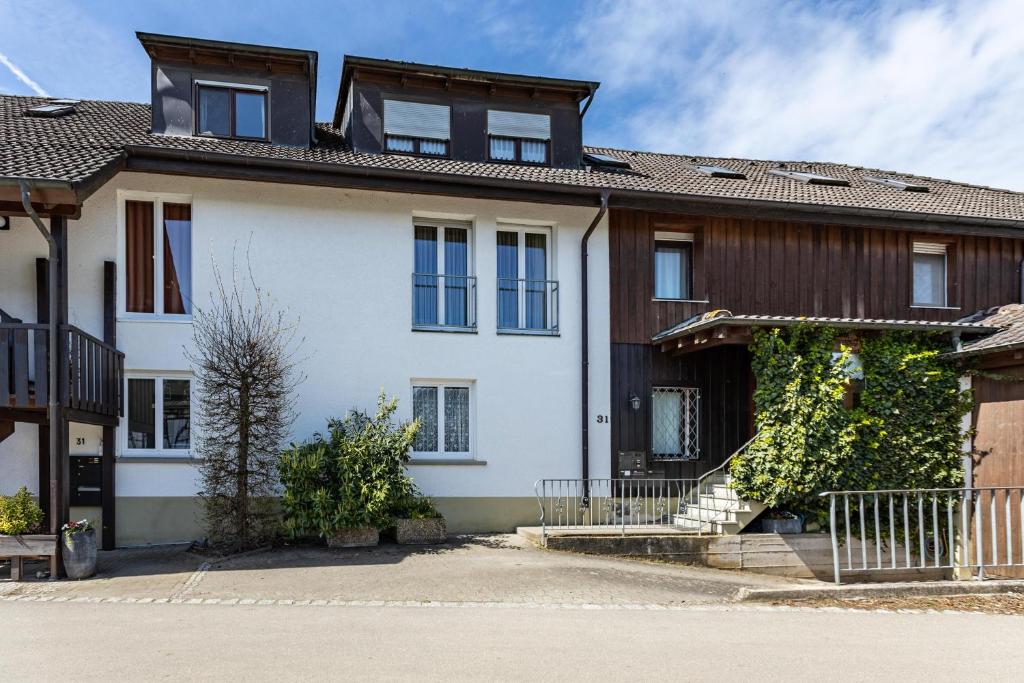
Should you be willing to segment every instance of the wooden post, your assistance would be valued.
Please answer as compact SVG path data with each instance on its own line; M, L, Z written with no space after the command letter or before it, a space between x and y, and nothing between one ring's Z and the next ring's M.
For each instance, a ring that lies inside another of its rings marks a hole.
M38 425L38 486L39 504L44 513L43 526L48 529L51 527L50 520L51 511L50 506L50 456L49 431L48 422ZM36 287L37 323L44 324L49 323L48 276L48 258L36 258ZM40 379L39 369L37 366L37 383L46 379Z
M50 230L57 247L56 283L50 283L57 290L57 310L50 312L58 326L57 357L56 362L51 359L50 372L56 370L58 374L60 411L50 449L50 506L50 533L59 535L61 526L66 522L70 499L70 468L67 408L68 402L68 355L67 338L63 328L68 322L68 247L67 218L62 216L51 216L50 221ZM56 563L59 578L64 576L63 563L58 559ZM60 542L56 552L60 555Z
M116 429L112 427L102 427L102 471L101 494L102 516L102 550L111 550L115 548L116 531L115 518L116 511L115 464L115 447ZM116 348L116 262L106 261L104 265L104 325L103 338L105 342Z

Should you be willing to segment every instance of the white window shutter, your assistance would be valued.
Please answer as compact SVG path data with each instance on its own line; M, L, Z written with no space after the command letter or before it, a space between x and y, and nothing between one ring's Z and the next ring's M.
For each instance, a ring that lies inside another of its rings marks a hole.
M388 135L443 140L450 140L450 111L449 106L396 100L384 100L384 132Z
M496 136L545 140L550 140L550 116L545 114L535 114L515 112L488 110L488 134Z

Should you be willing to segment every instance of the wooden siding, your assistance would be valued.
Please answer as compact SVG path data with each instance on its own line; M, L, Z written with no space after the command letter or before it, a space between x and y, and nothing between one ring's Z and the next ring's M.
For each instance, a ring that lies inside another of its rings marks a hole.
M724 347L674 359L647 344L613 344L611 348L611 445L613 476L617 465L617 454L621 451L637 450L651 452L651 391L656 386L698 387L701 391L700 414L700 456L698 461L667 463L665 476L689 478L698 476L718 465L752 435L750 362L749 354L744 347ZM633 394L641 398L641 409L635 412L628 401Z
M731 218L682 216L612 208L609 216L611 343L647 343L653 335L692 316L713 309L726 309L735 314L807 315L909 319L953 320L982 308L1020 300L1020 263L1024 255L1024 241L1004 238L920 234L898 230ZM653 264L654 232L669 230L695 233L693 298L707 303L653 301ZM915 239L950 244L949 309L911 308L911 253Z

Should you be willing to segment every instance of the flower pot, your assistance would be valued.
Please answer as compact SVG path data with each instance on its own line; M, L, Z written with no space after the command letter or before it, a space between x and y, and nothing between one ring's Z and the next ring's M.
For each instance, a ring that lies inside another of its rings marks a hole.
M61 533L62 557L67 577L71 579L80 579L87 578L95 574L97 558L97 546L95 529L68 534Z
M761 519L762 531L766 533L789 534L798 534L802 532L802 520L799 518L789 518L785 519Z
M354 527L339 530L332 536L327 539L329 547L336 548L377 546L379 542L379 530L373 527Z
M416 519L396 519L396 541L400 544L437 544L446 542L446 521L443 517Z

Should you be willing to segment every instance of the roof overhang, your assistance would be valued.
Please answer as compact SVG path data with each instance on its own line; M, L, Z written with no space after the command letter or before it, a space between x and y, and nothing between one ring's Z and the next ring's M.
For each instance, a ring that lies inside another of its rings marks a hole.
M663 352L679 355L723 345L747 345L751 343L754 328L777 328L802 325L813 325L844 329L854 332L873 332L894 330L939 333L947 333L955 335L973 334L982 335L996 332L1001 328L980 324L956 322L866 319L822 317L739 315L718 314L710 313L665 330L652 338L652 344L659 347Z
M21 186L24 182L29 188L31 205L40 216L63 216L74 219L81 217L82 203L123 168L126 154L122 153L81 181L22 176L0 176L0 215L19 216L26 216L21 199Z

